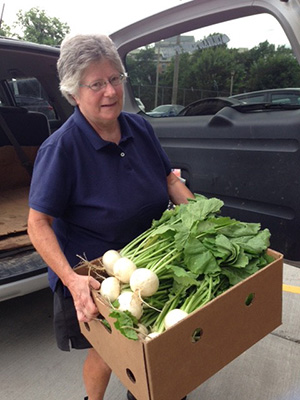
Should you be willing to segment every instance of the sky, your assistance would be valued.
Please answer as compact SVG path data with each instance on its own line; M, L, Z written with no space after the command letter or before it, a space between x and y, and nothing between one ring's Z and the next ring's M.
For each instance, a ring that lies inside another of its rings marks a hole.
M94 33L96 32L108 35L130 24L168 8L179 5L190 0L125 0L121 1L115 0L86 0L80 1L72 0L0 0L0 14L3 9L3 22L10 27L17 20L16 15L19 10L25 12L34 7L44 10L47 16L52 18L57 17L60 21L69 25L71 29L71 33ZM262 29L268 34L269 42L278 45L288 45L288 41L282 29L278 29L279 25L277 21L269 15L256 15L255 31L253 28L253 22L248 18L238 21L230 21L230 29L220 23L214 32L226 33L230 39L228 46L237 48L244 47L250 48L259 44L263 36ZM248 20L250 25L249 30L253 33L247 37L248 43L245 43L245 38L241 38L239 32L244 31ZM211 32L203 29L203 37ZM197 38L198 41L203 38Z
M3 4L5 4L3 16L3 20L6 25L11 25L16 19L16 14L19 10L26 11L33 7L37 7L44 10L49 17L57 17L61 22L65 22L71 27L71 33L87 33L96 32L108 35L136 21L161 11L170 7L179 5L189 0L152 0L148 1L138 0L125 0L121 1L113 0L82 0L84 1L68 0L0 0L0 10L2 10Z

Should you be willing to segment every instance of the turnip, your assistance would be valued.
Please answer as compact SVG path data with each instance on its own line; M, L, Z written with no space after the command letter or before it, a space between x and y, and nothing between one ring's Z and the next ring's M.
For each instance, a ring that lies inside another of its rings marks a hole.
M113 276L114 274L114 270L113 270L115 262L119 259L121 258L121 257L118 251L114 250L109 250L105 252L102 257L102 262L104 267L106 271L109 276Z
M130 282L130 278L132 274L136 269L136 265L129 259L126 257L120 257L114 264L113 273L114 271L114 276L118 279L123 283L128 283Z
M179 322L183 319L189 314L183 310L176 308L170 311L169 311L165 317L164 322L165 329L168 329Z
M139 320L141 317L143 313L142 303L139 298L136 294L130 291L123 291L118 297L119 307L117 308L121 311L129 311L133 316Z
M102 283L101 282L100 293L101 295L106 298L111 302L113 302L117 299L120 294L120 282L117 278L113 277L109 277L105 279L104 279Z
M152 332L148 334L145 338L146 342L147 341L151 340L159 336L161 334L158 332Z
M148 330L146 326L140 323L138 325L137 332L139 337L144 339L148 334Z
M130 278L130 286L132 291L134 292L138 291L138 293L142 298L146 297L151 296L158 290L159 284L159 280L156 274L150 270L146 268L137 268L132 274Z

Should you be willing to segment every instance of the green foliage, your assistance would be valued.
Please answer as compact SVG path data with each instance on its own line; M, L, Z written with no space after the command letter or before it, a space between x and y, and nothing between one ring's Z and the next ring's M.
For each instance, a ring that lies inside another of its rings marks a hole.
M134 53L130 53L126 61L127 68L130 70L130 77L132 85L139 83L150 84L155 82L155 70L156 66L155 61L155 55L154 48L148 47L142 49L138 52Z
M268 229L262 230L260 224L243 222L219 215L224 202L216 198L210 198L197 194L194 199L190 199L188 204L175 205L175 209L166 211L159 220L153 221L152 227L131 242L121 250L121 255L130 258L138 268L148 268L157 274L160 283L158 291L152 296L145 299L143 317L139 321L156 332L164 332L164 318L169 311L175 308L180 308L188 313L192 312L218 296L226 290L250 276L265 266L273 260L266 252L270 243L270 233ZM110 316L116 319L115 326L126 337L136 340L137 336L135 332L137 321L132 320L131 314L113 311Z
M250 69L249 88L251 90L261 90L270 88L289 87L298 87L300 80L300 72L299 67L290 53L289 55L279 53L275 53L266 58L262 57L257 60L257 62L252 65Z
M148 111L154 107L153 101L155 94L155 89L154 87L156 79L156 66L155 53L154 48L148 47L139 51L130 53L126 60L126 66L129 73L130 81L134 89L136 97L143 99L143 103Z
M138 335L135 329L135 325L136 327L138 322L136 319L130 312L126 311L120 311L115 309L110 313L109 317L117 319L116 320L114 324L116 329L120 331L123 335L129 339L134 340L138 340Z
M11 31L10 27L3 23L2 22L0 29L0 36L12 37L14 35L11 32Z
M18 38L24 40L37 43L51 45L60 45L63 39L70 31L69 26L65 23L61 22L58 18L54 17L52 18L47 16L44 10L42 10L37 7L33 7L28 11L23 13L21 9L17 14L17 21L14 25L15 28L18 27L22 29L22 34L17 35Z

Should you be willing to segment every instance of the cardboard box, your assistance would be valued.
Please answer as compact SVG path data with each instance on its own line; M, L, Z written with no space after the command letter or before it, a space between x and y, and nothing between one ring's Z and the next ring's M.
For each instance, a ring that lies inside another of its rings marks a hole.
M184 320L151 341L135 341L127 339L114 328L114 320L109 317L110 309L97 299L96 303L100 313L110 324L111 330L106 329L101 321L96 320L89 323L81 323L82 332L114 372L120 380L134 395L139 400L179 400L197 387L206 380L281 324L282 320L282 281L283 255L269 249L269 253L275 257L275 261L242 282L236 285L197 311L191 314ZM199 340L193 340L194 332L201 334ZM254 299L248 303L249 294ZM95 299L99 296L94 292Z

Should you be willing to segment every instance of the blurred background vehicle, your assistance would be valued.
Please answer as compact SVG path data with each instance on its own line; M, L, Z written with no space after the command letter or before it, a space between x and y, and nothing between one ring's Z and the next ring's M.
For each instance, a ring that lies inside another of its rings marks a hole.
M214 97L216 98L207 98L201 99L192 103L185 107L179 112L178 116L186 116L207 115L213 115L225 107L230 107L238 104L242 104L241 101L231 98Z
M148 116L155 117L169 117L178 115L178 113L184 108L182 105L164 104L166 105L161 105L146 113Z
M269 89L238 94L230 97L232 99L236 99L246 103L270 103L291 104L300 105L300 88L278 88L276 89Z
M145 112L145 106L141 100L140 98L135 97L135 100L138 106L141 110L141 111Z

